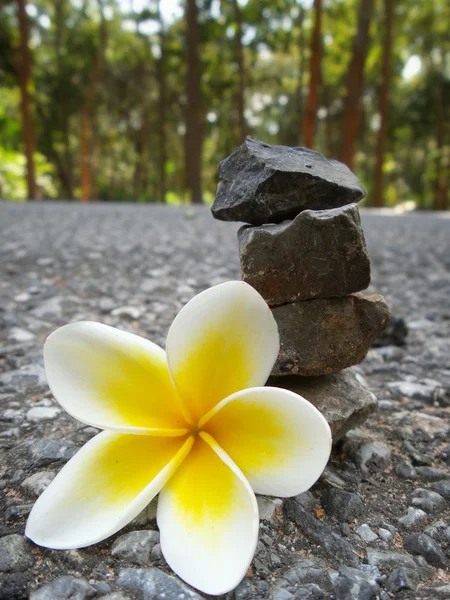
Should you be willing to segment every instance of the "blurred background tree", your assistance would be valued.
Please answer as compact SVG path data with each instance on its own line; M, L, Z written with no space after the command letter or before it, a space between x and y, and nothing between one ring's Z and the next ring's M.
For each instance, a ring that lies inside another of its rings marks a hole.
M346 163L359 175L369 191L366 205L389 206L412 200L421 208L449 208L450 168L450 4L444 0L183 0L2 0L0 27L0 198L16 200L30 199L105 200L174 203L212 201L216 187L218 163L250 134L271 143L309 146Z

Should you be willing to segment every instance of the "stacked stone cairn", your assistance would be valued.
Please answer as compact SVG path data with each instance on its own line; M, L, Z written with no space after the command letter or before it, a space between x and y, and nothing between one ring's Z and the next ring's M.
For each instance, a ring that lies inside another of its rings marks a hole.
M342 163L326 158L318 152L299 147L272 146L248 136L244 143L219 164L220 179L212 213L217 220L247 222L238 232L242 279L255 288L269 304L278 325L280 336L280 353L272 373L271 384L295 391L316 405L330 423L335 442L352 428L362 423L377 406L376 397L366 388L363 378L348 367L358 364L365 356L372 344L389 322L390 311L382 296L360 294L370 285L370 263L357 203L367 193L356 176Z

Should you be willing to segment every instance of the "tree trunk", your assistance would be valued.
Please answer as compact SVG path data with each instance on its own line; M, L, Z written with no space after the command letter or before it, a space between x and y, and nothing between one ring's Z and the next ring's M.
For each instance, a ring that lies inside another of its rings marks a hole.
M384 34L382 72L382 76L379 101L380 127L377 135L376 150L376 160L374 186L374 203L376 207L383 207L383 170L384 158L388 127L389 100L390 96L391 70L393 30L394 8L394 0L384 0L385 23Z
M236 94L236 115L238 135L238 145L240 145L244 140L247 133L247 127L244 113L245 109L245 71L244 56L242 40L242 13L237 0L232 0L234 17L236 26L235 41L235 53L238 75L238 84Z
M186 9L187 33L187 92L185 158L187 186L192 203L202 203L201 173L203 125L201 115L200 85L201 81L199 58L199 35L198 12L196 0L187 0Z
M31 101L29 88L31 84L31 56L29 46L29 42L28 19L26 13L26 0L17 0L18 19L20 34L20 55L17 68L21 97L22 132L26 161L28 200L35 200L37 197L37 189L35 177L34 159L35 141L34 128L31 113Z
M160 9L160 0L157 1L157 8L158 18L160 26L160 57L157 66L157 73L159 93L159 117L158 121L159 137L159 194L161 202L166 202L167 187L166 178L167 146L166 115L167 94L166 71L166 37L162 15Z
M321 29L322 7L322 0L314 0L314 6L315 20L311 43L310 79L309 86L309 91L306 110L303 125L303 144L310 149L314 146L314 139L316 123L318 100L318 92L320 77L321 47Z
M64 82L66 75L63 58L63 54L66 38L65 34L66 12L66 0L55 0L54 4L55 8L55 19L56 23L55 40L55 49L58 78L58 105L57 110L60 111L60 120L63 139L63 148L64 164L59 160L60 165L56 168L60 174L59 178L65 199L73 200L73 167L71 150L70 145L70 130L69 117L66 108L68 101L67 88Z
M444 156L445 144L445 131L444 98L443 73L437 72L437 77L435 91L436 123L436 180L434 206L434 210L445 210L447 207L447 189L446 184L445 161L447 157Z
M103 60L106 42L106 24L103 12L103 5L102 0L98 0L101 15L100 26L99 44L97 49L93 67L91 83L86 91L81 116L80 148L81 158L81 193L80 200L87 203L92 197L94 183L93 172L93 138L92 134L95 104L95 100L99 84L102 76Z
M342 137L340 156L340 160L346 164L351 169L353 168L354 158L358 133L361 117L361 99L364 80L364 68L369 45L369 30L373 12L374 4L374 0L361 0L358 19L358 28L354 41L352 58L349 67L348 78L347 95L344 107Z
M82 106L80 135L81 171L81 195L80 199L83 203L89 201L91 197L92 182L91 167L91 148L90 143L91 127L90 108L85 101L83 108Z

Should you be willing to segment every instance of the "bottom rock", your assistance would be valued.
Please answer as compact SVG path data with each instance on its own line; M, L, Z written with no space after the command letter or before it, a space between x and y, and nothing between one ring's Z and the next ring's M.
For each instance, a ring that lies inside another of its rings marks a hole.
M290 390L304 397L317 407L327 420L332 432L334 442L343 437L347 431L358 426L366 420L370 414L376 410L378 404L375 396L357 376L352 369L347 369L339 373L324 376L312 377L293 376L278 378L272 377L267 384Z

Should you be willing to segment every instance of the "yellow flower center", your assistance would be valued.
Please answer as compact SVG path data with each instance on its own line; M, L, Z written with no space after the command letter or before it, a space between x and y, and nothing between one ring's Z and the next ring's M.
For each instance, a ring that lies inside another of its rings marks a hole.
M192 424L188 435L191 435L197 437L198 435L202 430L202 428L197 424Z

